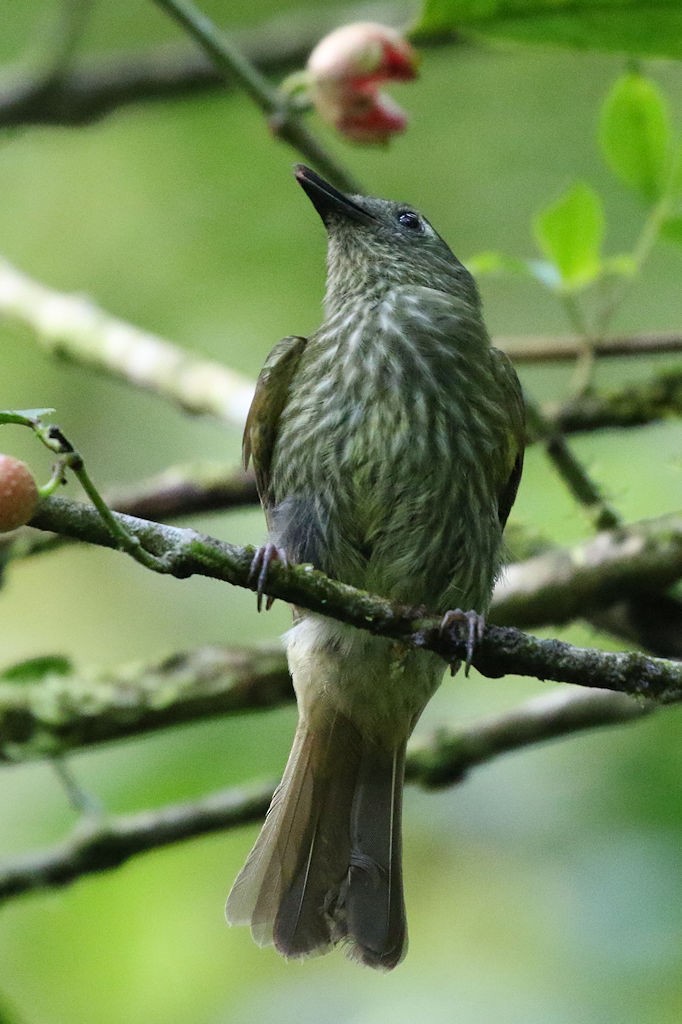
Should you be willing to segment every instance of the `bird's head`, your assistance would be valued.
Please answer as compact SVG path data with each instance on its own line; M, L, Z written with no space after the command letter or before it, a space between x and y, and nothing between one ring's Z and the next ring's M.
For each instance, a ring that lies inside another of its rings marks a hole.
M326 227L328 236L328 303L335 306L360 294L372 300L378 300L390 289L403 286L423 286L455 296L477 311L480 305L476 286L472 277L424 216L408 204L368 196L344 194L305 165L300 164L295 167L295 176L315 207Z

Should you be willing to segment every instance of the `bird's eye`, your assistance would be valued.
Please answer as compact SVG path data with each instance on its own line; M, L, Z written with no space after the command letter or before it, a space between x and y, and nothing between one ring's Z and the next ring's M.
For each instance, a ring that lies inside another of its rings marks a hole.
M423 230L423 224L419 215L413 211L407 210L403 210L398 213L397 218L398 222L404 227L411 231L422 232Z

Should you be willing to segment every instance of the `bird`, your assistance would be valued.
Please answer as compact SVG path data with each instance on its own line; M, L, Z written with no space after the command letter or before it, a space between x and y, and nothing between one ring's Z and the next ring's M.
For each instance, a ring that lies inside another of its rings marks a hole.
M288 336L275 345L260 373L243 435L244 466L252 461L269 537L252 563L261 592L272 560L309 564L338 580L405 604L468 623L470 647L480 631L502 563L502 533L517 492L523 464L524 406L519 380L508 357L491 345L475 281L427 219L410 204L344 192L300 163L294 174L324 223L328 237L327 275L323 325L308 337ZM259 836L227 899L226 914L230 924L249 924L255 941L293 960L320 955L340 944L351 959L386 972L406 955L407 932L402 875L401 811L406 745L420 714L442 680L445 664L434 654L297 607L285 641L299 715L291 753Z

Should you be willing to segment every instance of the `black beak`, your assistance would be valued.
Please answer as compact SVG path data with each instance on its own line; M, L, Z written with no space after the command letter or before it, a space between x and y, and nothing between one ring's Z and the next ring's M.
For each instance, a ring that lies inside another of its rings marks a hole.
M308 196L325 224L331 216L341 217L364 223L375 221L375 217L304 164L296 164L294 172L297 180Z

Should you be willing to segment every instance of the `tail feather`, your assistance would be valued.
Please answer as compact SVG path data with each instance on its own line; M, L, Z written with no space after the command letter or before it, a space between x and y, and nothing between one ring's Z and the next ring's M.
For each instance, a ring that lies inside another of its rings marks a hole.
M371 966L391 970L406 953L406 930L402 880L401 814L405 751L405 744L391 753L374 745L366 745L363 751L351 818L352 837L350 867L345 895L346 923L349 937L355 944L350 953Z
M231 924L250 924L254 940L261 946L273 944L274 908L279 903L286 888L291 884L299 851L299 840L304 841L305 835L300 835L301 825L310 819L313 800L313 775L310 762L312 753L312 736L299 725L283 777L274 794L259 836L233 886L226 905L226 917Z
M340 941L347 944L350 956L372 966L390 970L404 955L405 921L402 891L400 826L404 747L390 753L365 739L347 717L332 713L313 724L300 721L290 757L260 834L228 898L226 913L231 924L250 923L255 940L262 945L273 943L284 956L297 958L324 953Z

